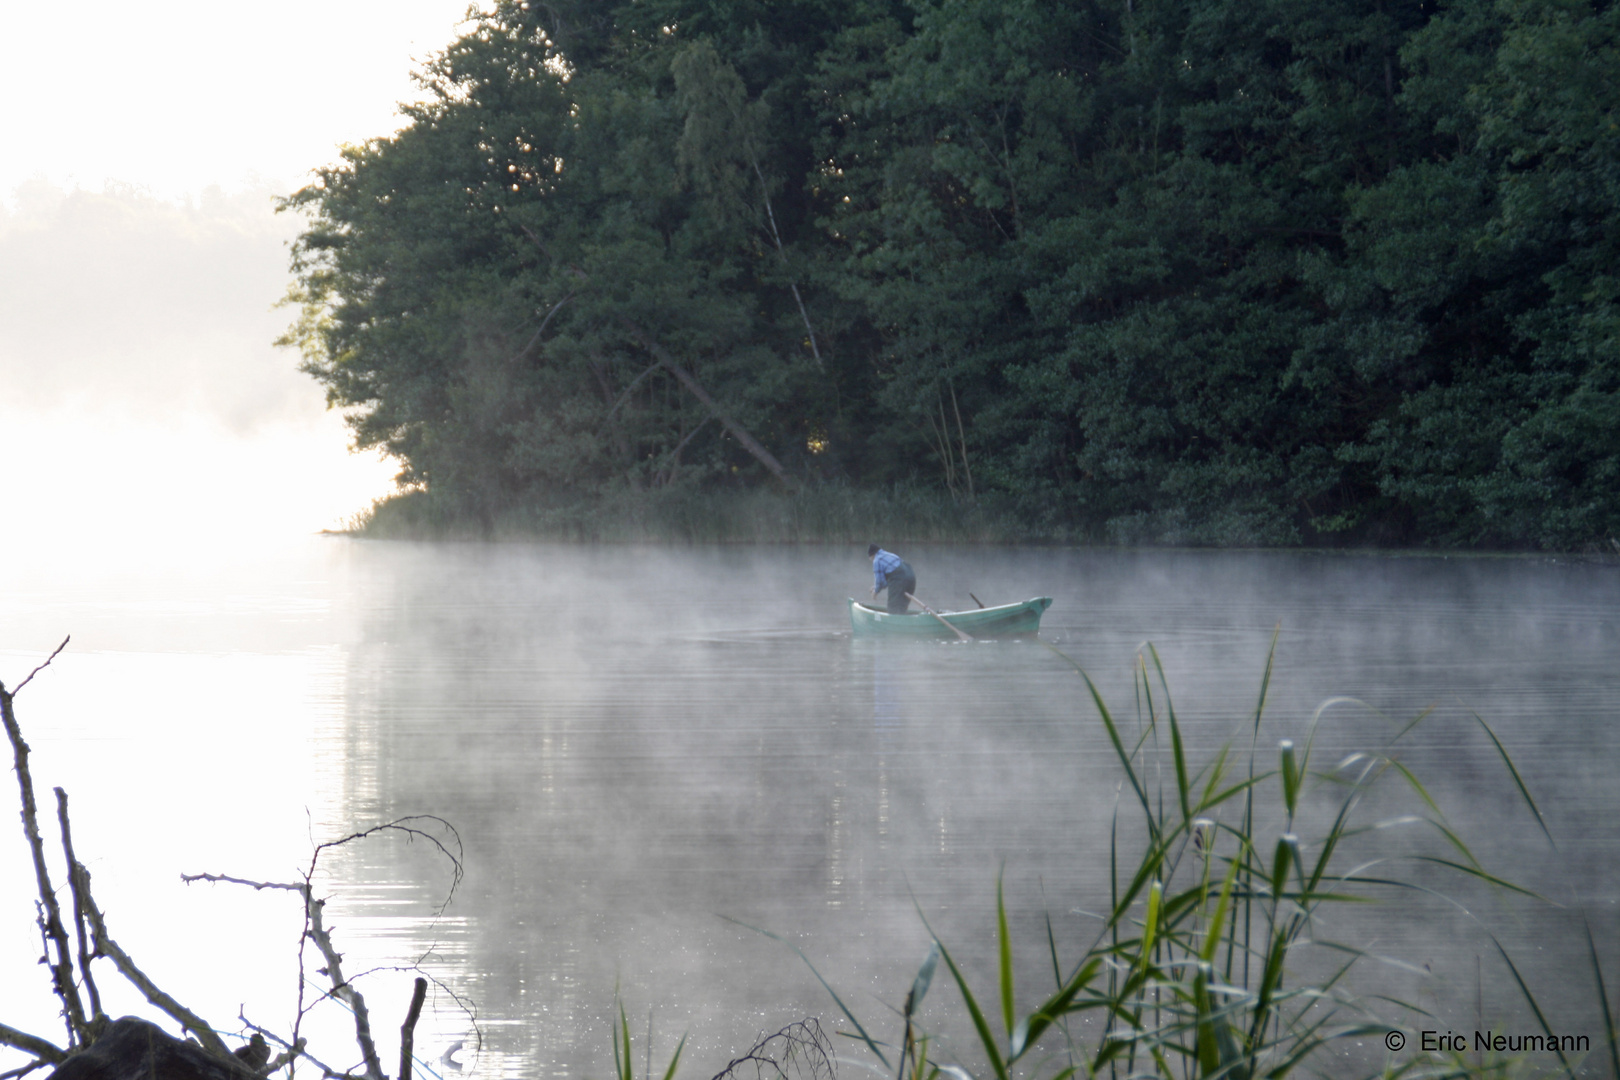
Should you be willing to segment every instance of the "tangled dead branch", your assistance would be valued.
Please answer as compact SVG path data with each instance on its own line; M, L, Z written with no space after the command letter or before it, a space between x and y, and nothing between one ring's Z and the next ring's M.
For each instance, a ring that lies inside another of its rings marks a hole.
M302 1059L315 1064L325 1077L351 1080L353 1073L336 1070L312 1057L299 1030L310 1009L328 997L343 1001L353 1014L364 1072L352 1080L389 1080L380 1063L364 998L342 971L342 959L323 920L324 900L314 896L313 881L324 852L383 833L428 841L451 864L452 884L434 914L442 916L463 876L460 837L448 822L429 816L406 817L318 845L300 882L260 882L217 874L184 875L182 880L220 882L296 892L303 902L304 920L299 947L298 1012L290 1040L240 1018L244 1029L255 1032L251 1045L231 1051L211 1024L159 987L112 937L92 896L90 874L74 853L66 791L54 788L77 951L72 948L56 885L51 878L28 759L30 752L15 715L14 697L68 645L67 639L11 692L0 683L0 713L12 751L21 804L21 817L37 888L37 916L53 993L59 1000L67 1034L66 1045L0 1023L0 1045L19 1049L32 1060L1 1075L0 1080L13 1080L42 1067L56 1067L62 1080L89 1080L119 1071L107 1058L139 1046L138 1070L149 1067L177 1080L259 1080ZM115 1022L105 1015L91 965L105 958L148 1002L178 1023L198 1044L191 1046L144 1022L129 1017ZM415 1026L423 1007L429 980L419 977L402 1030L399 1080L410 1080ZM306 946L313 944L323 959L331 987L313 1001L307 1001ZM272 1042L283 1049L272 1061L268 1050ZM167 1064L158 1070L156 1054Z
M395 834L428 842L450 863L452 878L450 886L434 913L442 916L464 875L460 836L450 823L432 815L413 815L360 831L316 846L299 882L264 882L216 873L184 874L181 881L234 884L261 890L270 889L296 893L302 899L304 919L299 948L298 1010L291 1045L299 1044L303 1020L319 1002L330 998L342 1001L351 1010L366 1080L386 1080L372 1030L370 1011L361 992L343 970L343 958L324 923L324 900L314 895L313 884L322 856L328 851L378 835ZM305 960L306 946L313 944L325 963L317 972L328 978L329 988L310 1001ZM422 1005L413 997L413 1006L402 1029L402 1049L409 1049ZM408 1056L402 1052L401 1078L406 1077ZM430 824L442 831L448 842L424 826ZM417 978L425 995L426 979Z
M746 1052L732 1061L715 1076L713 1080L835 1080L831 1043L821 1028L818 1020L812 1017L791 1024L772 1034L763 1036Z

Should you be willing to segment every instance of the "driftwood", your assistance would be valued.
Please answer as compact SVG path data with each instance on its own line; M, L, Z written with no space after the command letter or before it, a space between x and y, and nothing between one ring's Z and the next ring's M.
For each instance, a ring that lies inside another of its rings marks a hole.
M66 791L54 788L77 950L75 955L47 862L25 742L14 711L14 696L66 647L67 640L11 692L0 683L0 714L13 754L13 768L18 780L23 829L29 848L38 896L38 918L53 994L59 999L67 1033L66 1045L0 1023L0 1045L21 1050L33 1060L0 1076L0 1080L13 1080L42 1067L56 1066L49 1080L259 1080L303 1059L334 1080L362 1080L324 1064L310 1054L298 1028L311 1008L330 997L343 1001L352 1012L364 1067L363 1080L389 1080L381 1067L364 998L342 971L341 958L323 921L324 901L314 896L312 884L323 851L380 833L396 832L431 842L453 865L453 885L437 912L442 914L462 876L459 837L448 823L432 817L408 817L317 846L301 881L294 883L256 882L216 874L186 875L182 880L224 882L296 892L303 900L304 928L299 951L298 1013L290 1040L241 1019L243 1028L254 1032L249 1043L232 1051L212 1025L157 985L109 934L105 918L92 897L90 874L74 853ZM104 958L155 1007L176 1021L195 1041L178 1039L147 1021L129 1016L113 1022L103 1011L91 963ZM426 996L427 980L418 977L409 1012L401 1029L400 1080L410 1080L415 1027ZM330 989L307 1003L303 944L313 944L324 959ZM423 826L427 822L443 828L456 851ZM270 1042L283 1049L270 1061Z

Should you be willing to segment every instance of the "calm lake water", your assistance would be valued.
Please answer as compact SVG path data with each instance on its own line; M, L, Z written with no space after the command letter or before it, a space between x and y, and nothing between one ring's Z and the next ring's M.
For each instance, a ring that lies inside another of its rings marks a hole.
M709 1077L759 1035L811 1014L841 1028L833 1001L790 947L737 924L767 929L795 943L878 1038L894 1038L893 1015L929 945L923 915L992 1000L996 878L1003 874L1025 1006L1051 987L1046 917L1067 964L1091 941L1108 894L1110 823L1118 808L1125 847L1135 835L1117 761L1078 674L1040 642L915 643L851 640L844 598L871 588L863 548L676 549L374 543L326 536L223 552L167 549L121 563L41 553L16 572L0 604L0 679L13 688L69 632L73 643L17 697L42 796L58 783L71 793L75 835L116 938L171 992L226 1030L250 1020L286 1031L297 1005L298 906L285 894L178 882L183 871L294 881L318 843L413 814L453 823L466 872L446 907L450 868L430 842L383 834L323 854L317 875L349 974L381 968L361 981L388 1059L405 1009L413 961L438 979L416 1045L434 1071L486 1077L609 1076L617 991L641 1059L650 1022L656 1070L687 1032L681 1076ZM1245 760L1273 628L1277 662L1258 745L1268 766L1280 737L1304 741L1319 705L1336 697L1316 725L1316 768L1383 746L1423 709L1434 709L1398 751L1487 870L1537 890L1549 904L1469 885L1431 865L1396 861L1369 873L1406 877L1459 898L1387 891L1380 905L1329 913L1313 933L1390 959L1361 964L1347 988L1412 1001L1434 1018L1403 1016L1409 1028L1536 1030L1489 935L1507 948L1559 1032L1602 1035L1581 916L1588 919L1614 995L1620 995L1620 842L1615 781L1620 745L1620 566L1555 560L1204 552L912 548L921 597L941 608L1053 595L1042 638L1085 668L1131 735L1139 732L1132 671L1151 641L1162 661L1195 768L1232 739ZM0 1021L59 1038L32 917L25 848L0 835ZM1432 827L1405 823L1358 838L1345 861L1448 852ZM1394 776L1357 811L1367 825L1426 810ZM942 977L921 1014L978 1070ZM357 1056L338 1016L308 1020L328 1065L350 1067ZM1308 851L1339 797L1327 780L1313 782L1300 830ZM1557 844L1550 846L1474 713L1510 751ZM100 980L114 1012L148 1011L105 971Z

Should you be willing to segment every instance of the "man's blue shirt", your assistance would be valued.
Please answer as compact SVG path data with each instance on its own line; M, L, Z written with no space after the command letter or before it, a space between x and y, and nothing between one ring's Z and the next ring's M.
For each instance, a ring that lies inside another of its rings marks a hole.
M880 591L885 587L887 576L899 567L903 563L899 556L881 549L873 558L874 580L874 592Z

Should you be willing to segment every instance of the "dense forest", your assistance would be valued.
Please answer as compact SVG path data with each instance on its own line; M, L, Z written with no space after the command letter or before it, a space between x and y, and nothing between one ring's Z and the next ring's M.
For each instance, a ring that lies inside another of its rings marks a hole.
M1596 0L503 0L421 70L426 97L397 134L352 147L284 205L309 215L293 257L299 319L286 338L351 419L358 446L386 448L404 463L401 484L446 514L486 525L512 510L666 492L930 492L960 508L995 507L1033 537L1196 544L1410 544L1570 549L1616 545L1620 516L1620 3Z

